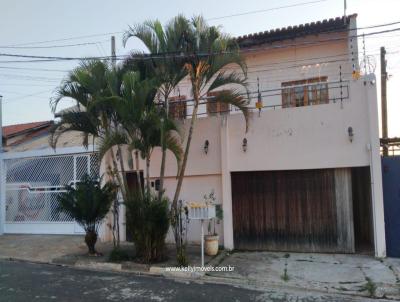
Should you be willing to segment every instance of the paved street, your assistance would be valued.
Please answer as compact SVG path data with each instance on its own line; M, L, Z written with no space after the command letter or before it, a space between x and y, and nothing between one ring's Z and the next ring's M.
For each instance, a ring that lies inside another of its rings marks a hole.
M18 262L0 261L0 301L138 301L300 301L368 301L368 299L354 299L348 296L330 296L308 292L304 293L289 293L270 289L263 292L237 288L225 285L205 284L195 282L170 280L159 277L139 276L131 274L87 271L51 265Z

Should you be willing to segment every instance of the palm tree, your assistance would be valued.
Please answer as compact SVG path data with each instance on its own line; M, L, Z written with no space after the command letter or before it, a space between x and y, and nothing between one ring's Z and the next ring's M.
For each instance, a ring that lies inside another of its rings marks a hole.
M72 186L67 186L66 191L57 196L59 204L59 210L71 216L78 224L82 226L86 233L85 240L89 251L89 255L98 255L95 249L98 233L98 228L102 221L109 211L112 202L115 197L115 186L111 183L107 183L101 187L99 182L86 174L76 186L76 189Z
M123 76L120 91L111 97L119 125L119 130L114 132L109 138L109 141L102 144L103 152L107 150L116 144L124 144L128 145L130 150L137 150L146 163L146 188L148 193L150 190L150 176L149 172L151 155L154 148L160 146L165 141L165 148L171 151L177 159L178 165L181 159L182 153L178 129L175 123L170 119L161 120L160 109L154 101L159 86L157 79L143 79L140 73L136 71L126 71ZM164 132L164 138L160 135Z
M61 119L56 122L51 130L50 141L50 145L55 149L59 138L68 132L79 132L82 136L82 146L88 148L90 138L94 146L96 141L101 144L104 141L109 141L116 129L115 124L115 114L110 102L106 102L110 95L110 76L114 71L108 62L97 60L83 60L78 67L71 71L67 77L58 88L51 104L53 112L55 112L63 99L71 99L76 102L76 106L70 109L64 110L56 115ZM110 150L112 164L107 163L107 170L111 177L115 179L118 184L123 196L125 196L126 180L122 177L124 169L123 162L120 157L121 174L118 170L117 157L113 149ZM114 245L119 246L119 235L118 212L119 204L117 199L115 199L113 209L114 220L113 227L113 231ZM115 75L111 78L116 79L122 77ZM100 155L100 160L104 158L104 153Z
M181 40L188 24L183 16L177 16L168 23L165 28L162 25L158 20L145 22L131 27L124 33L124 46L130 38L135 37L143 42L151 56L151 60L147 59L142 61L145 65L144 67L152 73L157 79L160 84L158 92L163 100L164 108L160 112L162 117L161 122L161 141L162 155L160 173L160 182L158 198L161 200L164 192L164 182L166 155L167 144L171 143L168 133L169 132L168 125L171 124L168 118L168 100L171 94L182 79L187 75L186 71L183 67L183 60L165 54L174 53L181 50ZM138 55L144 55L139 53L133 52L131 57L126 61L126 65L132 65L132 63Z
M181 41L181 51L183 55L184 67L188 75L191 86L194 104L184 152L183 159L179 173L177 186L173 200L173 208L176 208L185 172L191 142L197 116L198 107L201 100L208 99L209 92L213 92L214 97L218 102L228 104L237 108L243 113L246 123L246 132L248 127L249 110L248 105L247 74L247 67L243 58L240 54L238 45L235 40L226 34L222 33L219 27L212 26L208 26L203 17L197 16L190 21L188 20ZM237 67L238 71L232 70L232 67Z

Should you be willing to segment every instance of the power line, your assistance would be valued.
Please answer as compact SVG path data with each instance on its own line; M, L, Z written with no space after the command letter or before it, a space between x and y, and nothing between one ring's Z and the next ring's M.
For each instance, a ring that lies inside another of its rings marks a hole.
M242 16L247 15L260 13L278 10L289 8L293 8L295 7L324 2L329 1L327 0L318 0L316 1L311 1L282 6L267 9L250 11L242 13L233 14L224 16L209 18L205 19L208 21L218 20L228 18Z
M74 40L90 38L104 36L109 35L122 34L125 32L123 31L114 31L116 32L111 32L94 34L78 36L71 37L58 39L40 41L32 42L21 43L10 45L7 46L9 47L13 47L31 45L45 44L47 43L67 41ZM221 19L230 17L234 17L240 15L247 14L251 14L269 11L277 10L287 8L295 7L303 5L311 4L315 3L329 1L327 0L318 0L316 1L312 1L299 3L291 5L284 6L272 8L264 10L261 10L228 16L224 16L211 18L207 19L208 21L213 20Z
M4 102L5 103L9 103L10 101L14 102L15 101L24 99L30 97L40 95L45 93L49 93L53 91L54 90L45 90L47 91L42 91L31 94L21 96L13 98L6 99Z
M102 43L105 41L100 41L96 42L89 42L73 44L59 45L41 46L0 46L0 48L7 49L41 49L58 48L73 47L91 45L98 45L98 43Z
M67 38L63 38L59 39L49 40L34 42L22 43L10 45L8 46L18 46L33 45L44 44L48 43L65 41L81 39L96 37L110 35L125 33L123 31L119 31L117 32L112 32L97 34L86 35L80 36L71 37Z
M0 66L0 69L18 70L23 70L38 71L55 72L69 72L70 70L52 69L42 68L38 68L20 67L8 67Z
M309 42L275 45L270 45L272 46L264 49L278 49L291 47L295 46L298 47L304 45L308 46L312 46L318 44L334 41L339 41L346 40L350 38L355 38L375 35L382 34L390 32L399 31L400 28L391 29L363 34L353 35L348 37L338 38L332 38ZM33 59L38 59L38 61L63 61L99 59L100 60L111 59L111 56L104 56L80 57L71 57L49 56L26 55L6 53L0 53L0 56ZM181 58L185 56L190 56L193 54L183 55L180 53L175 52L173 53L160 53L155 55L149 54L144 54L134 57L130 55L120 55L115 58L119 60L132 59L144 60L148 59L177 58ZM229 51L225 51L227 52L215 53L206 52L202 53L196 53L195 56L223 55L223 54L232 53ZM241 52L259 51L263 49L257 48L246 48L241 50ZM0 61L0 63L5 63L11 61ZM21 62L27 62L26 60Z

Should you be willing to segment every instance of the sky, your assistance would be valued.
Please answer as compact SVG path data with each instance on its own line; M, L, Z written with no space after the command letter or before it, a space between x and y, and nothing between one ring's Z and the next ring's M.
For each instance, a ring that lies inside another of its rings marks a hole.
M22 62L26 59L2 56L1 54L36 55L41 56L81 57L110 55L110 37L115 34L117 55L126 54L133 50L143 49L143 45L135 40L130 40L124 48L122 44L122 34L129 26L151 19L157 18L163 23L180 13L190 17L201 13L208 20L210 25L221 25L226 33L236 36L325 19L344 15L344 0L250 0L246 1L218 0L187 1L180 0L156 1L116 0L112 1L92 0L0 0L0 9L2 13L0 20L0 95L3 95L3 125L54 119L48 103L67 72L77 66L77 61L36 62L32 63ZM400 136L400 121L397 117L400 107L397 88L400 84L400 32L396 32L367 37L364 42L367 55L371 56L371 62L376 62L376 75L380 80L379 47L384 45L387 49L388 70L390 77L388 84L388 104L389 136ZM347 14L358 13L358 27L362 27L400 21L400 0L347 0ZM234 16L238 14L262 10L260 12ZM61 106L68 107L71 103L65 102ZM399 24L383 29L400 27ZM365 29L367 33L378 29ZM363 44L360 39L359 44L360 51ZM8 48L12 46L21 48Z

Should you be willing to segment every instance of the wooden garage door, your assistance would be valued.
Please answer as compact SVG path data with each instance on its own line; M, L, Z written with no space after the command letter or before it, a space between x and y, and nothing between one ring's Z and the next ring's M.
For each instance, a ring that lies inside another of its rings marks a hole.
M329 252L346 251L338 245L337 214L335 186L335 170L331 169L324 170L237 172L232 173L232 189L234 240L235 248L239 249L256 250L308 251L321 252Z

